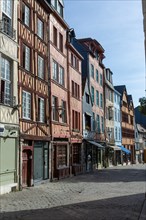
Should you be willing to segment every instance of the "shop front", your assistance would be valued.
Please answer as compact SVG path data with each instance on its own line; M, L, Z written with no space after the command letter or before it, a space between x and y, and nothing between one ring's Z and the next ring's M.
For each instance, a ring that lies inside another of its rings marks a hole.
M58 180L62 178L69 177L70 175L69 157L69 142L67 141L53 141L52 144L52 175L51 179L58 179Z
M94 141L87 141L85 142L85 146L86 152L85 150L86 160L86 168L87 172L89 172L93 170L102 168L105 165L103 164L104 158L103 160L104 156L105 147L98 143Z
M122 164L125 165L130 164L131 158L131 151L127 149L123 146L121 145L122 146L117 146L121 148L122 152Z

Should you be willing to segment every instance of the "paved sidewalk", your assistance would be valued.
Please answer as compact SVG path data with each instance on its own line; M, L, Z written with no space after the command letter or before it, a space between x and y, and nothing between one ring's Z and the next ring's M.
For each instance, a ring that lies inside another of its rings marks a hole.
M22 191L3 195L0 198L0 219L3 220L65 220L129 220L146 220L142 210L142 205L144 204L146 185L146 165L131 165L127 166L114 167L97 171L93 173L81 175L55 182L49 182L30 188L23 189ZM145 210L145 206L143 206L143 210Z

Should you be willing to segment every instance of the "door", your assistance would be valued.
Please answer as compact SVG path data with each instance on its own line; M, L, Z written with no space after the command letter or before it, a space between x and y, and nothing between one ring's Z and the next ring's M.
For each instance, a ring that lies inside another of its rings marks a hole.
M49 169L48 170L49 166L48 155L48 149L44 149L44 179L48 179L48 175L49 177L48 173Z
M37 182L43 179L43 146L42 142L35 142L34 147L34 182Z
M30 186L31 182L31 158L32 152L29 150L24 150L22 154L23 161L22 164L22 185L23 187Z

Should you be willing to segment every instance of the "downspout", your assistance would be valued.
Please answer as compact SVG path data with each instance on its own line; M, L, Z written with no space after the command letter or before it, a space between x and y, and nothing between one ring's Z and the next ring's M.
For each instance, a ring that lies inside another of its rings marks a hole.
M48 152L52 154L51 155L51 158L49 155L49 157L51 161L50 165L51 167L51 172L50 170L51 174L50 181L53 181L53 148L52 141L53 143L52 128L51 115L52 111L51 98L51 63L50 48L50 13L48 16L48 96L49 94L48 102L49 114L49 118L50 134L50 147L49 149L51 148L51 153L50 151Z
M69 171L71 176L72 172L72 151L71 136L71 113L70 96L71 91L70 90L70 79L69 64L69 47L70 43L68 37L69 39L69 31L71 30L67 29L66 37L67 53L67 89L68 95L67 93L68 103L68 112L69 128L69 165L70 169Z

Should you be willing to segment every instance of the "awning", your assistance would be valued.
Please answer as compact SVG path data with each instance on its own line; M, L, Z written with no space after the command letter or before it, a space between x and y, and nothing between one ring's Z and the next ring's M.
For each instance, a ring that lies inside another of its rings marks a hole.
M85 112L85 114L91 117L93 116L88 112Z
M120 150L121 152L121 148L117 146L112 146L108 145L108 146L116 151L116 150Z
M119 146L123 152L125 152L127 154L131 154L131 151L127 149L123 146Z
M86 141L89 143L96 146L97 147L101 149L104 149L105 147L98 143L94 141Z

